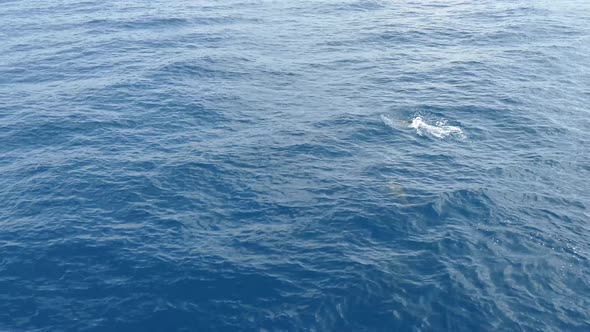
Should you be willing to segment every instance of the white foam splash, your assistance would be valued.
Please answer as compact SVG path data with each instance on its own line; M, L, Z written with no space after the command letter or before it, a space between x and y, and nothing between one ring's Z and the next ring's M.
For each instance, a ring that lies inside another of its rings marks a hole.
M418 116L413 119L409 127L414 128L419 135L424 135L434 137L439 139L443 139L450 136L455 137L459 139L465 139L466 137L460 127L448 125L446 120L438 121L433 125L427 123L422 117Z

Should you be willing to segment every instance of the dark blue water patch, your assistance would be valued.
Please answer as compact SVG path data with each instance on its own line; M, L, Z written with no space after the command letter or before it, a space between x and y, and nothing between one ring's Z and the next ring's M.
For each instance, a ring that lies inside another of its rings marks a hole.
M98 29L103 32L108 32L132 30L152 30L159 31L167 29L176 29L202 25L203 26L210 26L221 25L225 26L233 24L250 23L254 23L259 22L255 19L246 19L238 16L216 17L215 16L209 17L184 18L180 17L166 17L142 16L132 20L96 19L90 20L85 23L90 29L94 30Z
M188 21L186 19L170 17L158 18L160 17L144 17L131 21L116 21L112 20L98 19L92 20L87 22L88 25L95 26L107 27L111 29L121 30L134 29L148 29L171 28L183 26L188 24Z
M164 76L172 77L176 79L181 78L202 79L206 78L217 79L230 79L233 77L237 77L246 75L246 73L241 73L237 71L229 71L210 68L215 65L202 66L188 62L179 62L167 65L160 69L159 68L159 73Z

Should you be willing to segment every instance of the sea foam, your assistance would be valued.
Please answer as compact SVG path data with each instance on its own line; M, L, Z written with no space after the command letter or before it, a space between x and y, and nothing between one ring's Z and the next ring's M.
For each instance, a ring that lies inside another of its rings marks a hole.
M430 124L420 116L416 116L418 117L413 118L411 123L409 127L416 129L417 134L423 136L427 136L439 139L444 139L448 137L452 137L457 138L462 140L466 138L466 137L461 128L457 126L448 125L447 120L443 120L437 121L434 125Z

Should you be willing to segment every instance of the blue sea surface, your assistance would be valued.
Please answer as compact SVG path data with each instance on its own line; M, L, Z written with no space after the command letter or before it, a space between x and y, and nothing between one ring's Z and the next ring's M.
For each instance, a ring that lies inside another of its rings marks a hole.
M585 0L380 0L251 0L60 1L0 0L0 331L590 331L590 2Z

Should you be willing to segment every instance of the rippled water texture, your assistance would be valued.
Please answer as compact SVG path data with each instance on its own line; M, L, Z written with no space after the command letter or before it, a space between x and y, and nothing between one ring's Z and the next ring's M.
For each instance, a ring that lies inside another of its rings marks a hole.
M590 1L511 0L449 1L300 1L72 1L0 0L0 331L590 331Z

